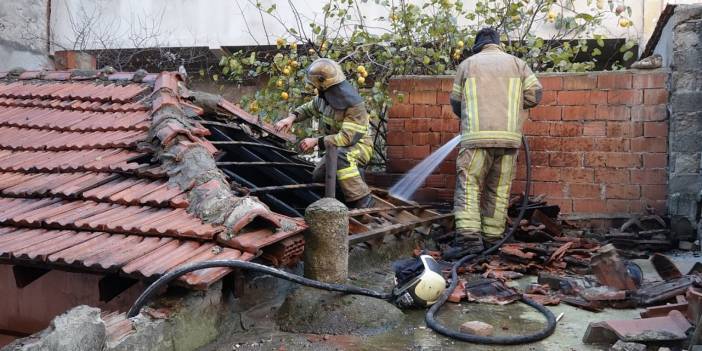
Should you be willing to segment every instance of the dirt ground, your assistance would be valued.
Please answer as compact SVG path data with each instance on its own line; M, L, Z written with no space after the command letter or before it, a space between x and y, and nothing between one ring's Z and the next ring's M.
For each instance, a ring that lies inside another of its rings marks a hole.
M606 346L584 345L581 340L589 323L602 320L638 318L640 310L632 309L608 309L599 313L590 312L563 304L549 307L556 316L563 314L554 334L545 340L534 344L513 346L493 346L468 344L443 337L425 326L423 310L406 310L404 320L396 327L375 335L311 335L287 333L279 330L275 324L275 312L282 299L278 303L263 309L250 312L250 317L255 321L253 326L244 333L233 334L201 349L201 351L260 350L466 350L542 350L546 351L567 350L607 350ZM543 326L544 318L537 312L525 305L518 303L503 306L469 303L458 304L446 304L438 318L449 326L456 328L465 321L480 320L495 325L496 335L517 334L536 331ZM351 277L354 284L379 289L390 289L392 285L392 273L387 265L352 273ZM686 272L701 257L688 253L671 255L682 272ZM647 260L636 260L644 272L644 278L650 280L659 279L653 268ZM524 277L513 284L525 285L535 280L535 277Z

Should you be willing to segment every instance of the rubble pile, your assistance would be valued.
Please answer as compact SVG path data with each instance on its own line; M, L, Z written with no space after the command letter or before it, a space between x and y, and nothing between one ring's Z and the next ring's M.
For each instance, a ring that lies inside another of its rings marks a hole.
M478 257L459 269L459 284L449 297L450 302L458 303L462 301L507 305L523 296L544 305L556 305L563 303L592 312L599 312L606 308L645 308L641 313L641 319L629 320L614 320L590 323L582 341L589 344L621 345L633 343L654 349L659 346L676 348L695 343L702 333L702 325L697 331L694 327L702 311L702 264L698 263L684 275L671 259L659 252L674 249L678 245L670 236L670 230L665 220L648 208L644 214L632 217L620 227L595 235L583 235L584 232L558 220L559 208L548 204L542 196L530 199L524 219L520 222L512 240L503 244L496 254ZM630 259L648 258L661 279L645 279L642 269ZM439 250L428 252L438 258L453 238L452 234L433 236L431 244ZM517 197L511 200L510 216L516 216L521 198ZM527 275L536 276L536 281L525 285L513 281ZM426 249L416 250L415 254L428 253Z

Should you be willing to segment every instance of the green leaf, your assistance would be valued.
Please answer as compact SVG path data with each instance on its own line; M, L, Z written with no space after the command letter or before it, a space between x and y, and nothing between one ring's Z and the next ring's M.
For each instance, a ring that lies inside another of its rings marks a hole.
M626 61L630 60L634 55L635 54L631 51L626 51L623 56L623 60Z
M592 21L594 18L593 16L586 13L580 13L574 17L577 19L582 19L588 22Z

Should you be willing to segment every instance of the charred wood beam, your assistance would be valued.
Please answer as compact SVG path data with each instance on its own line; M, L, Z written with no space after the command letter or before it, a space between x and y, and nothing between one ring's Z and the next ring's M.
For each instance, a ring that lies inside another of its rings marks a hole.
M138 280L134 279L127 278L116 275L107 275L102 278L98 281L99 297L100 302L108 302L121 294L132 286L138 282Z
M255 194L274 192L286 191L303 189L314 188L322 188L326 185L323 183L308 183L304 184L295 184L276 186L261 187L250 189L250 193Z
M37 267L30 267L26 266L14 265L12 268L14 277L15 279L16 287L21 289L27 286L41 277L50 271L50 269L41 268Z
M303 215L297 210L291 206L274 196L268 193L263 193L264 197L274 206L276 206L284 211L289 215L293 216L302 217ZM254 184L230 170L224 169L224 173L231 177L238 183L250 188L255 188Z
M278 179L281 183L288 184L296 184L300 182L296 180L289 175L274 167L273 167L270 175ZM241 147L241 155L260 162L265 162L265 160L255 153L251 151L248 147ZM317 194L309 190L304 192L300 193L309 204L322 198ZM234 141L231 137L216 128L212 128L219 135L229 141ZM279 154L276 153L277 156L284 157ZM255 184L252 188L256 188ZM310 165L311 168L315 167Z
M216 166L243 166L266 167L296 167L309 168L313 169L315 167L311 165L289 162L278 162L256 161L250 162L216 162Z
M358 209L349 211L349 216L353 217L354 216L358 216L368 214L381 213L398 211L403 210L413 210L429 208L431 206L423 205L407 205L403 206L387 207L378 208L374 208Z
M349 237L349 244L354 244L382 237L386 235L395 234L410 230L423 225L434 222L453 218L453 214L443 214L441 215L435 216L407 223L402 223L384 227L371 230L367 232L351 235Z
M283 152L290 154L297 154L295 151L268 144L252 142L244 141L210 141L214 146L221 145L246 146L265 148L278 151Z

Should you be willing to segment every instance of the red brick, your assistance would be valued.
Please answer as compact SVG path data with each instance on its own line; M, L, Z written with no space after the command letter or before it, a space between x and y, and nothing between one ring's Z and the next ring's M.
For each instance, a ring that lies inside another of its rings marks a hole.
M629 151L630 146L628 139L618 138L595 138L594 145L594 151L617 152L622 152Z
M442 163L439 167L438 172L448 174L455 174L456 170L456 165L455 161L449 161L447 160Z
M629 73L602 73L598 75L598 80L597 87L600 89L628 89L632 87L632 75Z
M390 172L404 173L412 169L418 162L417 160L399 159L388 159L388 168Z
M561 151L562 149L561 139L559 138L530 137L528 137L528 142L531 150L538 151Z
M539 195L543 194L550 198L564 198L564 192L563 185L558 182L547 182L535 181L531 183L533 184L531 194L535 195Z
M432 105L437 103L437 95L436 91L413 91L410 95L410 103L413 104L432 104Z
M641 198L649 200L665 200L667 195L667 185L641 185Z
M562 120L591 120L595 119L596 109L594 105L589 105L587 106L567 106L563 107Z
M524 192L525 188L525 181L521 180L516 180L512 182L511 190L511 194L520 194ZM533 188L533 183L532 185L532 189L529 189L531 193Z
M666 104L668 101L668 93L666 89L644 89L644 105L653 105Z
M606 136L605 122L585 122L583 128L583 135L588 136Z
M560 207L560 212L564 214L568 214L572 213L573 210L572 199L559 199L549 198L547 202L551 205L556 205Z
M648 106L644 105L640 105L638 106L632 106L631 113L632 121L663 121L667 119L667 109L666 105L652 105Z
M443 175L438 175L434 174L427 177L425 184L426 187L441 188L445 187L446 185L446 177Z
M568 183L593 183L595 170L586 168L576 168L561 168L561 178L563 182Z
M405 132L426 132L430 130L430 126L433 121L431 119L421 118L416 118L405 121Z
M531 135L542 136L549 135L549 131L551 127L551 123L547 122L526 120L524 124L523 129L523 133L526 135Z
M538 78L544 90L548 91L549 90L558 90L562 89L563 84L563 80L562 77L556 76L539 76Z
M441 91L441 80L436 78L414 78L414 91Z
M390 118L409 118L413 117L414 110L413 106L409 104L395 103L389 110L388 114Z
M388 119L387 124L388 131L396 131L401 132L399 131L404 131L404 127L405 119Z
M573 184L569 184L569 196L575 199L599 199L601 196L601 190L599 185L595 184L579 184L575 183Z
M611 152L606 154L606 167L611 168L632 168L641 166L641 156L637 154L634 154L626 152Z
M582 161L582 153L568 152L557 152L555 153L551 153L549 157L549 165L552 167L577 167L581 165Z
M639 122L607 122L607 136L612 137L622 137L629 138L643 136L643 124Z
M427 118L435 119L439 119L442 118L442 106L436 105L425 105L425 113Z
M409 79L391 78L389 82L389 88L392 89L406 91L410 91L414 90L414 81L413 79Z
M460 129L460 122L457 118L455 119L442 119L439 123L439 121L434 120L434 126L428 130L437 131L454 133L458 133ZM436 127L440 124L440 128Z
M607 185L605 189L606 198L611 199L639 199L641 196L640 185L631 185L617 184L615 185Z
M453 79L447 78L442 78L440 79L441 85L441 91L446 92L452 92L453 88Z
M412 143L414 145L432 145L429 140L429 133L427 132L421 132L417 133L411 133Z
M655 170L631 170L630 172L631 182L635 184L648 185L662 185L667 184L667 174L665 170L653 169Z
M650 169L653 168L665 168L667 165L667 153L644 153L643 156L643 162L644 168Z
M393 159L400 159L404 158L404 147L402 146L387 146L387 154L388 158Z
M668 123L664 122L644 122L644 137L668 137Z
M623 169L594 169L594 178L595 183L606 184L630 184L629 170Z
M608 92L608 104L613 104L634 105L641 104L643 95L641 90L612 90Z
M590 103L594 105L602 105L607 104L607 91L592 91L590 95Z
M411 139L407 138L406 133L405 133L401 131L389 131L387 134L386 141L387 145L400 146L408 144L411 142Z
M665 88L668 77L668 73L658 73L648 74L638 73L633 75L633 88Z
M428 133L428 141L430 145L443 145L443 143L441 141L441 133L437 132L430 132L432 133Z
M573 212L578 213L604 213L607 211L606 202L605 200L583 199L573 199Z
M596 116L598 120L630 120L630 108L627 106L611 106L601 105L597 107L597 111Z
M562 147L563 151L592 151L594 148L594 139L589 137L576 137L572 138L563 138Z
M407 158L418 160L422 160L429 156L430 152L430 145L414 145L412 146L406 146L404 151L406 159Z
M665 153L667 150L667 138L663 137L653 138L640 137L631 139L631 152L656 152Z
M437 92L437 104L447 105L450 104L450 96L448 92Z
M414 105L413 116L415 119L418 118L427 118L426 113L426 106L432 106L430 105Z
M552 136L556 136L571 137L580 136L582 133L582 126L577 123L572 123L565 122L561 123L555 123L551 124L549 134Z
M590 92L585 90L578 90L574 91L559 91L557 100L559 105L589 105L590 103L589 98L590 100Z
M539 105L555 105L557 100L557 92L555 91L544 91L542 96L542 100L540 101Z
M549 154L551 153L545 152L533 151L531 152L530 153L530 157L532 166L548 166L549 164ZM522 170L524 167L523 162L519 162L518 168L519 166ZM524 160L524 156L522 155L521 154L519 160Z
M400 104L405 103L409 104L409 93L406 91L392 90L391 93L391 99L393 104Z
M606 199L606 204L607 212L610 213L627 213L628 215L629 211L630 207L629 208L630 201L626 200L614 199L608 199L607 201Z
M597 75L570 75L564 77L563 82L563 90L585 90L592 89L596 88L597 84Z
M605 153L597 152L584 153L584 158L583 165L586 167L590 167L597 168L606 166L606 160L607 158Z
M547 181L552 182L560 180L560 169L551 167L532 167L532 179L536 181Z
M538 106L529 110L530 118L534 120L561 120L561 106Z

